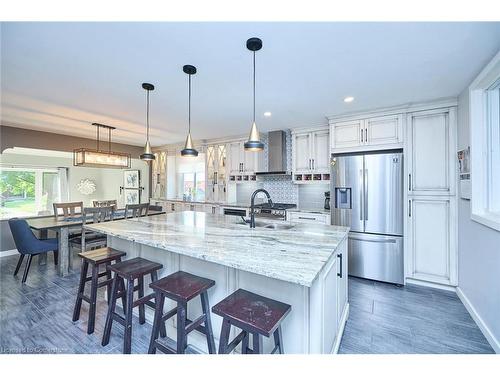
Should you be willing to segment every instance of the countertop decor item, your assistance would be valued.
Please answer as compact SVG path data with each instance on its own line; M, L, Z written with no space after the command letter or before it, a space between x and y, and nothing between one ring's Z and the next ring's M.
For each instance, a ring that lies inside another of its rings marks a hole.
M198 157L198 151L194 148L190 130L191 128L191 76L197 73L197 68L191 65L184 65L183 68L184 73L188 74L188 133L185 144L184 149L181 150L181 156L186 157Z
M244 144L244 149L247 151L261 151L265 148L263 142L261 142L259 133L256 125L255 118L256 109L255 100L256 95L255 92L255 78L256 74L255 61L255 52L262 48L262 40L254 37L247 40L246 46L249 50L253 52L253 121L250 133L248 140Z
M86 178L81 180L80 181L77 185L77 189L81 194L85 195L89 195L93 194L96 190L96 185L94 181L90 179Z
M114 127L97 123L92 123L92 125L96 127L97 132L96 139L97 142L96 149L82 148L73 150L73 166L93 167L114 168L130 168L131 162L131 155L127 153L113 152L111 150L111 131L117 128ZM108 151L100 150L100 130L105 128L108 132Z
M153 85L149 83L143 83L142 88L146 90L147 94L147 99L146 122L147 129L146 136L146 142L144 150L144 153L140 155L140 158L145 161L148 162L155 160L155 156L152 152L151 147L149 140L149 99L150 91L154 90L154 85Z

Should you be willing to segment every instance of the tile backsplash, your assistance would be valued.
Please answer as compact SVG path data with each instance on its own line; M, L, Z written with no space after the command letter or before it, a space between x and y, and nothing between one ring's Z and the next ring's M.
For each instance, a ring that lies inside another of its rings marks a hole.
M300 207L310 209L319 209L323 208L324 202L324 192L329 190L329 185L300 185L292 183L291 176L273 175L268 176L258 176L256 182L241 183L237 185L236 194L236 198L238 202L249 202L252 194L257 188L264 188L269 192L273 201L281 203L289 203L296 204ZM287 172L292 170L292 144L291 131L287 129L286 137ZM264 156L265 164L267 167L268 154L267 137L261 137L265 146L264 151ZM255 201L259 203L265 201L265 197L261 193Z

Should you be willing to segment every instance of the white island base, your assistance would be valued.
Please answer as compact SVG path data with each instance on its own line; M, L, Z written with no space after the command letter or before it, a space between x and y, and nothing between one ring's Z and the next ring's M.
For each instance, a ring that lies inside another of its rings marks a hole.
M159 272L159 279L179 270L215 280L216 284L208 292L211 307L236 290L240 288L292 305L292 310L282 323L283 345L286 354L329 353L337 353L349 310L347 299L347 243L346 238L339 243L336 250L315 279L310 287L291 282L284 281L179 254L115 237L108 235L108 246L127 252L127 258L140 257L161 263L164 267ZM206 337L194 330L188 336L188 343L191 348L202 353L207 353ZM188 302L188 318L193 319L201 315L200 296ZM212 323L217 349L222 322L220 317L212 313ZM167 334L170 339L176 340L175 317L167 321ZM264 352L269 353L274 346L272 337L264 339ZM154 310L146 306L146 319L152 324ZM174 308L174 303L167 299L165 309ZM230 340L239 332L233 327ZM147 286L150 280L146 278L145 283ZM239 344L237 351L241 350Z

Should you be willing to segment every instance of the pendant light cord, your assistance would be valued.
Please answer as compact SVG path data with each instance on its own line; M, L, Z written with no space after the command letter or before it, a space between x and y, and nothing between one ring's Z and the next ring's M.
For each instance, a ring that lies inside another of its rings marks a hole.
M253 123L255 123L256 104L255 103L255 95L256 87L255 89L256 83L256 75L255 50L253 52Z
M149 141L149 90L147 90L147 141Z
M188 74L189 78L188 91L188 134L190 134L191 116L191 74Z

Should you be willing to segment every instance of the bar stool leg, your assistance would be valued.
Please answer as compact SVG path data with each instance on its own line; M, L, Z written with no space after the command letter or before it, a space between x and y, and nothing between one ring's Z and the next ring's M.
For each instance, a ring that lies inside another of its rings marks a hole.
M124 312L125 311L126 305L126 291L125 286L124 279L120 277L118 281L118 285L117 286L119 291L121 291L122 308Z
M218 353L221 354L226 354L229 338L231 324L230 324L229 320L225 319L224 318L222 325L221 333L219 343L219 349Z
M143 297L144 297L144 276L140 276L138 280L138 295L139 299ZM141 325L145 323L145 308L144 304L140 304L139 307L139 322Z
M275 347L276 345L279 349L279 352L280 354L284 354L283 344L282 335L281 324L275 331L273 334L274 335Z
M263 341L262 336L256 333L253 333L253 353L256 354L261 354L262 352Z
M163 338L167 337L166 328L166 322L162 321L160 324L160 336ZM151 278L151 281L154 282L158 280L158 278L157 271L155 271L150 274ZM163 310L162 313L163 315Z
M245 332L245 335L242 340L242 346L241 353L244 354L248 354L249 344L249 334L246 330Z
M186 303L178 302L177 305L177 354L184 354L187 344L187 337L185 328L186 326L186 321L187 305Z
M107 266L112 264L109 262L105 264L106 272L106 280L109 282L111 279L112 278L111 271L107 269ZM107 300L109 306L111 295L111 283L108 283L106 287L107 291Z
M123 354L131 354L131 347L132 325L133 299L134 289L134 279L129 278L127 281L127 292L125 314L125 324L124 341Z
M119 281L119 276L115 274L112 282L111 299L110 303L108 307L108 311L105 325L103 337L102 342L102 346L106 346L109 342L113 319L113 315L115 311L117 295L117 288Z
M211 323L210 310L208 298L208 294L206 291L201 294L202 309L205 316L205 331L209 353L210 354L216 354L216 350L212 327Z
M155 291L155 312L152 333L150 343L148 351L148 354L156 354L156 341L158 338L161 326L165 327L162 320L163 315L164 297L159 291Z
M84 260L82 260L81 272L78 291L77 293L77 297L73 313L73 317L72 319L73 321L77 321L79 320L82 302L82 297L84 292L88 268L88 264L89 263Z
M96 306L97 295L98 285L98 278L99 268L96 264L92 268L91 291L90 299L89 318L87 333L91 335L94 331L95 324Z

